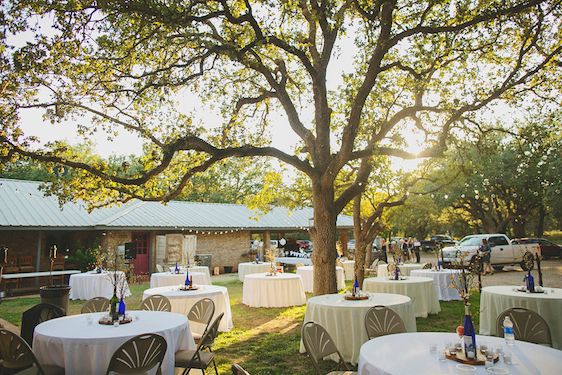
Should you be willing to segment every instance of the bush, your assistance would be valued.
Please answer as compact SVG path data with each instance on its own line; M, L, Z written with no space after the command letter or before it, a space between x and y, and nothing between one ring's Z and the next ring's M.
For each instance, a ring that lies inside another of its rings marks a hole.
M85 272L93 269L96 261L94 254L92 254L91 250L87 249L86 250L78 249L74 254L68 257L68 261L74 263L78 269L79 268L81 272Z

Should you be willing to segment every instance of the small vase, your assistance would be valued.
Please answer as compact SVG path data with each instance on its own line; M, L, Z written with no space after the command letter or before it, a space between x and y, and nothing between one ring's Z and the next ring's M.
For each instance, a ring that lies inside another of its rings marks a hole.
M126 305L122 296L119 302L118 309L118 315L121 316L125 316L126 306Z

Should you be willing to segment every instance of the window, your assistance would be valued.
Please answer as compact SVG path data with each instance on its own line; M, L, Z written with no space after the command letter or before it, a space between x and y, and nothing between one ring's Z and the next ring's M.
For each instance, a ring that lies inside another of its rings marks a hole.
M502 236L498 236L494 237L490 237L488 240L491 246L506 245L508 245L508 241L507 241L506 237Z

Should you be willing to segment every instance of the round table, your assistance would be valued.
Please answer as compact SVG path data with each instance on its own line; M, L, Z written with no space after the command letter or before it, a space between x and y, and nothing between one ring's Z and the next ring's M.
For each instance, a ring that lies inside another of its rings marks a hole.
M296 265L302 264L305 265L312 265L312 259L307 257L275 257L274 260L275 263L287 264Z
M113 353L127 340L137 335L149 332L161 335L165 338L168 346L162 365L162 374L174 374L174 353L179 350L196 348L193 337L189 328L189 324L185 315L164 312L144 311L128 311L127 314L137 318L133 322L115 327L111 325L101 325L96 322L106 313L96 313L75 315L49 320L38 325L34 330L33 349L40 363L65 367L66 374L105 374Z
M211 278L209 267L205 266L201 266L191 265L187 268L184 266L178 266L179 269L181 273L185 274L186 270L189 269L189 272L200 272L205 273L208 279L210 280ZM175 266L169 266L169 271L173 273L175 272Z
M436 344L438 349L449 342L458 341L458 336L454 333L423 332L387 335L370 340L361 347L358 370L358 375L408 375L463 374L457 368L458 362L451 360L438 361L437 353L429 353L429 345ZM476 335L476 345L483 343L496 347L501 347L505 350L511 350L513 360L513 364L507 365L501 360L495 364L494 368L507 368L510 375L559 374L562 361L562 351L543 346L520 341L516 341L514 346L509 349L502 338ZM484 365L476 366L475 375L490 375Z
M337 263L338 264L344 269L345 279L346 280L354 280L355 270L354 272L355 262L354 260L338 260Z
M92 271L89 272L70 275L69 282L70 289L69 298L72 300L88 300L97 297L102 297L111 298L113 295L114 285L113 287L114 272L108 271L104 271L99 273ZM118 279L123 280L125 284L124 291L124 297L130 296L131 294L125 275L122 271L117 271L117 275ZM117 287L117 294L120 298L120 287Z
M410 297L395 294L373 293L368 293L370 299L355 301L345 300L344 294L331 294L312 297L307 301L304 322L313 321L323 326L328 332L345 360L354 364L358 361L360 346L368 340L364 322L365 315L370 308L376 305L384 305L398 313L404 322L408 332L416 332L416 322ZM301 340L300 352L304 353L305 349ZM337 360L337 355L328 357L333 360Z
M232 316L228 291L226 287L211 285L197 285L198 290L183 291L177 286L168 286L148 289L143 292L143 300L152 295L158 294L166 296L170 301L173 312L187 315L193 305L199 300L206 298L213 300L215 307L215 311L213 319L221 313L225 313L219 325L219 331L225 332L230 331L233 327ZM202 334L205 328L204 324L192 323L191 329L194 332Z
M263 273L269 271L271 267L271 263L267 262L261 262L257 263L253 262L247 262L243 263L238 263L238 276L240 281L244 283L244 277L249 274Z
M303 284L304 290L306 292L313 293L313 266L303 266L296 269L296 274L301 276ZM337 290L344 289L346 287L345 283L345 279L344 272L343 268L339 266L336 266L336 276Z
M404 280L392 280L386 277L365 278L363 285L363 290L367 292L385 293L389 293L405 295L411 298L416 317L427 317L428 314L438 313L441 311L438 298L433 285L433 279L422 277L408 277Z
M160 287L165 286L176 286L185 284L186 274L185 272L183 273L176 274L172 272L164 272L160 273L155 273L151 274L150 281L150 288ZM189 275L195 285L212 285L211 281L207 274L202 272L194 272L190 271Z
M400 270L400 274L403 276L409 276L413 270L418 270L423 268L424 264L414 263L404 263L406 264L401 264L398 266ZM377 267L377 276L382 277L386 277L390 276L388 273L388 264L379 264Z
M279 273L275 276L269 276L265 273L246 275L243 287L242 303L251 307L284 307L302 305L306 303L306 298L301 277L299 275L287 273Z
M554 348L562 349L562 324L560 320L560 315L562 312L562 289L558 288L543 288L547 293L528 293L516 291L518 287L514 286L490 286L482 289L480 301L480 334L491 335L497 335L496 328L496 320L500 313L510 308L517 307L525 308L536 312L544 318L548 324L550 329Z
M411 276L432 278L435 289L439 300L444 301L461 300L458 290L451 286L452 277L458 280L461 271L456 269L444 269L439 271L428 269L420 269L418 270L412 270L410 274Z

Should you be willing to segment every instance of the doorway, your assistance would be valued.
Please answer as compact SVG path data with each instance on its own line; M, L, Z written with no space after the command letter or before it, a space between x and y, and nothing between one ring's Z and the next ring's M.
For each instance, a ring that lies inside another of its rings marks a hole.
M132 237L132 241L134 245L136 252L136 257L133 262L134 268L134 272L136 275L148 273L149 243L149 233L145 232L133 232Z

